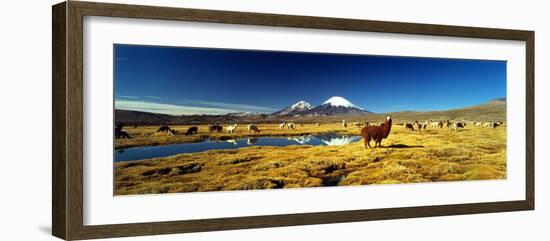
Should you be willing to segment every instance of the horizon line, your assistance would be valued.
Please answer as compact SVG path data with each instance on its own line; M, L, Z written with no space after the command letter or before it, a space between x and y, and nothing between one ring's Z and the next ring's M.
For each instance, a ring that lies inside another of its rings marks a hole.
M371 114L380 115L393 113L414 112L432 112L447 111L463 109L469 108L489 103L495 101L499 101L506 102L507 97L501 97L497 98L494 98L487 101L472 105L466 105L461 107L446 109L431 109L433 110L410 109L397 111L379 112L373 112L363 108L362 110ZM243 111L239 111L235 110L234 112L228 112L224 114L209 114L205 113L199 114L170 114L166 113L149 111L145 110L139 110L127 108L116 108L116 106L112 110L121 110L139 112L145 113L165 115L172 116L204 116L202 115L211 116L220 116L232 114L247 113L247 114L258 115L264 114L265 115L271 115L279 110L267 113L258 111L257 112ZM201 107L190 107L193 108L203 108ZM150 103L158 104L160 103L151 102ZM161 104L164 105L173 105L171 104ZM317 107L316 105L312 108ZM288 105L290 106L294 104ZM317 105L319 106L323 104Z

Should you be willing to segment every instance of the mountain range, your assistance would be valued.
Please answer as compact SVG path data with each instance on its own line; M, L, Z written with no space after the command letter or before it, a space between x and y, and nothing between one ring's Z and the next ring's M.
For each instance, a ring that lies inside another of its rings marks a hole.
M485 103L473 106L455 109L436 111L405 111L386 113L372 113L357 106L341 97L331 97L326 101L317 106L313 106L305 101L301 101L275 112L270 114L252 113L231 113L223 115L185 115L177 116L162 114L115 109L115 120L118 122L129 123L141 125L146 124L202 124L219 122L222 123L279 123L283 121L289 121L293 120L305 123L316 123L339 122L344 118L350 121L361 121L365 120L376 121L383 119L385 114L390 114L394 120L404 121L427 120L453 120L457 119L464 120L489 121L506 121L506 98L494 99Z
M346 99L338 96L335 96L330 98L318 106L314 107L306 101L300 101L279 111L272 113L273 115L284 116L292 116L296 117L305 116L340 116L357 115L361 115L366 114L371 112L365 110L355 105Z

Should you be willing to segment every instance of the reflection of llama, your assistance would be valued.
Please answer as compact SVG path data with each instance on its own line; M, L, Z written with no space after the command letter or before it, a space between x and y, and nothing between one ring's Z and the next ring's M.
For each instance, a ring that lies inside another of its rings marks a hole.
M237 125L238 124L233 124L235 125L231 125L226 128L228 134L229 133L234 133L236 129Z
M248 138L247 140L247 144L249 145L253 145L257 143L258 139L259 138Z
M229 143L231 144L236 145L237 145L237 141L234 139L229 139L225 141Z
M375 148L376 146L380 147L383 139L387 138L391 130L392 121L391 116L387 116L383 126L367 126L362 128L361 132L361 136L363 136L366 148L372 148L370 145L370 141L373 140L375 141Z

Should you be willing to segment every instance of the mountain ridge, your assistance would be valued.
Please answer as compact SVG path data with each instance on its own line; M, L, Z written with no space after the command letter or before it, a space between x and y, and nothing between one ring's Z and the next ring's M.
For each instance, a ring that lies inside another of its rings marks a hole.
M195 124L220 122L221 123L278 123L292 120L297 122L296 118L300 118L300 122L308 123L341 121L343 117L349 120L379 120L389 113L396 120L404 121L425 120L455 120L496 121L506 121L506 102L505 98L500 98L472 106L448 110L428 111L406 111L379 113L366 112L359 112L347 115L337 115L333 116L325 115L316 115L312 113L305 115L292 116L288 115L258 114L254 114L238 115L234 114L220 115L187 115L177 116L136 111L115 109L115 120L119 122L141 124ZM314 110L314 107L307 112Z

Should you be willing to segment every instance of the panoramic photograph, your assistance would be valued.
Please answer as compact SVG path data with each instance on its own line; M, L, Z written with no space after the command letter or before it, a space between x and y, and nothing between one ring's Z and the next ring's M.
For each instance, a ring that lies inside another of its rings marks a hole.
M113 124L114 156L114 195L127 195L297 188L487 180L507 179L506 152L506 61L346 54L156 46L114 44L114 119Z

